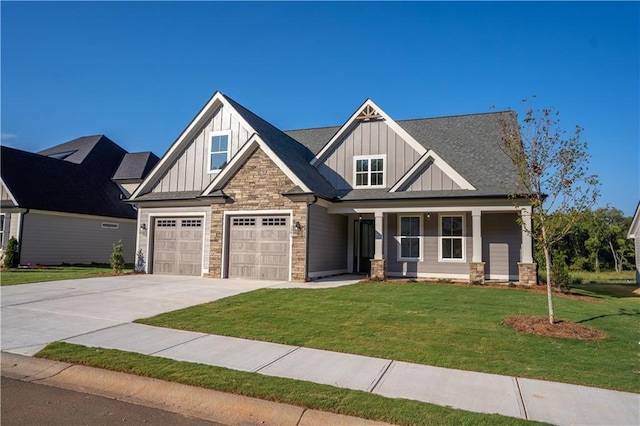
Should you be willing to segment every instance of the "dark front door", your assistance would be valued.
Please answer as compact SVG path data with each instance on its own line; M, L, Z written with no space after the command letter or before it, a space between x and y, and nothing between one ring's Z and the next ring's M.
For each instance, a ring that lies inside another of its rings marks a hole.
M370 273L371 267L371 260L374 256L375 250L375 228L373 220L356 220L354 225L354 246L355 250L354 257L354 272L361 273Z

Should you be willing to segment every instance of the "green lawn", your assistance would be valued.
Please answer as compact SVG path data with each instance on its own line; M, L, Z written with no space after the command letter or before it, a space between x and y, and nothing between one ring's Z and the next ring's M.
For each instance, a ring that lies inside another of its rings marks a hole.
M62 266L58 267L50 267L15 269L7 270L3 268L0 272L0 285L5 286L11 285L63 280L96 277L112 275L112 269L108 266ZM130 268L124 272L131 272Z
M612 271L595 272L579 271L570 271L571 279L580 281L584 284L618 284L631 285L635 284L636 277L635 276L635 271L631 270L624 270L619 273Z
M320 410L405 425L517 425L534 424L524 420L496 415L473 413L415 401L387 398L369 393L338 388L330 386L227 369L114 350L90 348L66 343L51 343L36 356L102 368L233 393Z
M515 315L547 315L546 295L518 289L414 283L363 283L339 288L317 290L295 289L278 290L264 289L139 321L145 324L289 344L453 368L573 383L636 392L640 391L640 376L638 370L638 320L640 316L640 297L617 297L601 293L589 300L575 300L557 296L555 300L557 318L577 322L606 332L609 338L599 341L584 341L549 338L517 333L501 323L503 318Z

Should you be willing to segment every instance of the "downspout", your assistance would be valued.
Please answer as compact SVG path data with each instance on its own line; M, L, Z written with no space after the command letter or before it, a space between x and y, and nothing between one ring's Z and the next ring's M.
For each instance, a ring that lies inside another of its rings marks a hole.
M18 229L18 264L22 263L21 262L21 257L23 242L23 237L24 217L30 212L30 208L26 208L24 212L20 214L19 218L20 222Z
M306 219L305 242L305 283L311 280L309 276L309 251L310 247L309 240L310 222L310 218L311 206L318 202L318 198L314 193L314 200L311 202L307 202Z

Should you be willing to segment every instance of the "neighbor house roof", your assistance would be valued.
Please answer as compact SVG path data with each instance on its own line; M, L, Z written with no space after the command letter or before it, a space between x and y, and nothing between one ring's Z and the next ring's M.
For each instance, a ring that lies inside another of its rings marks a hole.
M102 134L96 136L82 137L35 154L5 146L1 146L1 172L2 180L16 200L19 207L51 211L128 218L136 218L136 212L132 207L122 201L122 192L111 179L126 151ZM64 154L74 150L73 154L54 157L60 153Z
M151 152L140 152L138 153L127 153L122 159L118 168L113 176L113 181L126 182L136 182L142 180L158 162L160 160L156 155Z

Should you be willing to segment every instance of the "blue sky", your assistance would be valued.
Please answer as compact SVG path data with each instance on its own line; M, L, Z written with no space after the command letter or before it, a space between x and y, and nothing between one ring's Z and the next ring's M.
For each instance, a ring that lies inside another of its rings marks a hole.
M145 2L1 2L1 120L2 144L34 152L83 135L105 134L130 152L150 150L161 156L216 90L223 92L283 130L343 124L364 100L370 97L395 120L521 108L521 100L536 95L536 107L556 106L565 129L570 131L580 123L592 154L591 171L600 176L602 193L598 205L613 205L631 216L640 198L639 80L640 50L640 4L636 2L610 3L447 2L349 3Z

